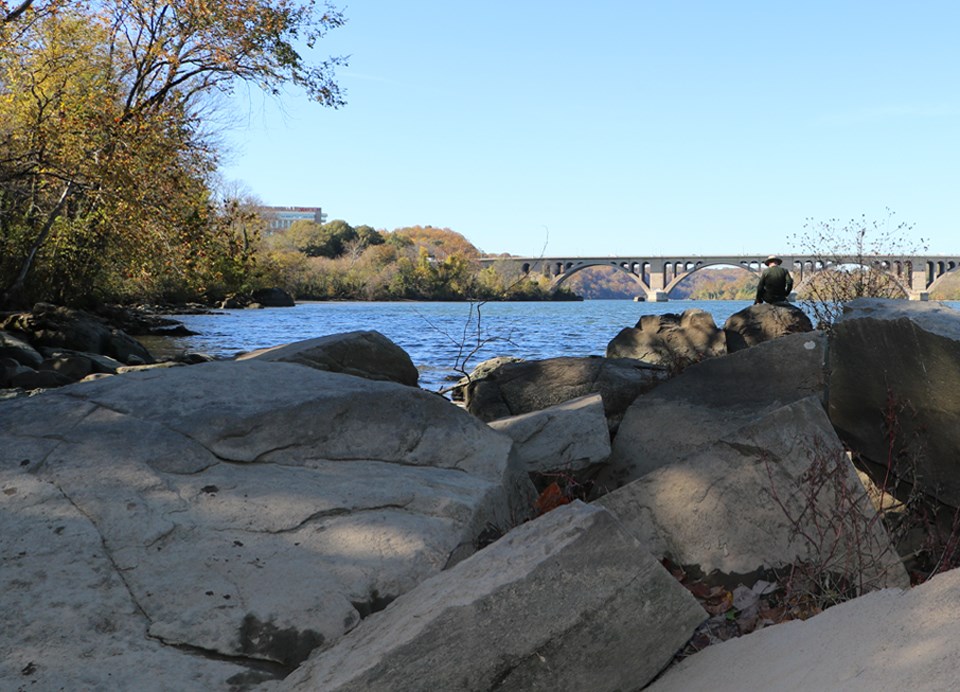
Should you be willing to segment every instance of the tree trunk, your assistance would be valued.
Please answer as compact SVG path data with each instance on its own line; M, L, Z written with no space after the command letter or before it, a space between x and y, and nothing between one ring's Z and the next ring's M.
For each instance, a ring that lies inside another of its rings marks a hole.
M46 220L25 258L17 276L0 298L0 307L10 307L14 305L22 293L29 272L33 265L37 253L49 235L53 225L65 206L70 193L74 187L72 180L66 184L54 208L50 211Z

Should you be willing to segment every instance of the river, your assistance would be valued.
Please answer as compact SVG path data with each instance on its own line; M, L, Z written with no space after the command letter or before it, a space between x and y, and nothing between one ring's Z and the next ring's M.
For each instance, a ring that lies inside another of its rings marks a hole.
M731 314L748 306L750 301L677 301L651 303L622 300L592 300L579 302L490 302L478 306L465 303L443 302L303 302L292 308L270 308L259 310L224 310L213 314L176 316L195 336L143 340L155 355L170 355L177 352L200 352L219 357L232 357L241 352L325 335L358 330L378 330L408 352L420 371L422 388L436 390L446 386L466 357L468 370L484 359L499 355L536 359L564 356L603 355L608 342L624 327L633 327L642 315L676 313L695 307L711 313L720 327Z

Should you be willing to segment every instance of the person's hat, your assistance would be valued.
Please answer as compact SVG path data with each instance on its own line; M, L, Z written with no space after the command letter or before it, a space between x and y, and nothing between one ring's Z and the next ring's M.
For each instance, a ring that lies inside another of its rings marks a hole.
M777 264L782 264L783 260L779 257L775 255L769 255L764 262L765 265L769 264L773 262Z

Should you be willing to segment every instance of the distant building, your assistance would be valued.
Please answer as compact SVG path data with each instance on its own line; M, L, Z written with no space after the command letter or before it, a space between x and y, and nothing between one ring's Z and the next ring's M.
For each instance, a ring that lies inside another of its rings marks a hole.
M320 207L286 207L264 206L257 209L267 223L268 232L272 233L288 229L294 221L302 220L315 222L319 224L325 223L327 217Z

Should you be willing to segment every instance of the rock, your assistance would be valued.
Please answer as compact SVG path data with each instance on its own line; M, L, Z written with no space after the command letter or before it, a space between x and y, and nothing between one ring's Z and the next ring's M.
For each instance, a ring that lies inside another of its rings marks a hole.
M610 453L610 438L601 395L595 394L571 400L542 410L489 422L490 427L514 439L514 452L527 470L532 473L545 473L561 471L580 471L607 459Z
M167 327L157 327L151 330L150 334L154 336L173 337L197 336L199 333L191 330L180 324Z
M178 358L178 360L186 364L196 364L208 362L212 362L217 359L210 355L205 353L188 352L181 354Z
M237 360L254 360L295 363L318 369L348 374L375 380L388 380L415 387L418 383L419 373L408 354L393 342L377 331L357 331L326 336L255 351L239 356Z
M665 557L687 568L694 565L707 574L735 575L749 588L763 571L807 561L819 573L844 574L863 592L890 586L909 586L908 576L818 398L809 397L778 409L683 460L655 470L597 500L615 514L633 535L657 557Z
M11 358L3 358L0 364L0 387L7 388L14 386L11 383L14 378L20 375L37 372L34 369L22 364Z
M103 320L81 311L38 302L31 313L21 313L10 316L0 325L0 329L13 330L22 333L36 347L55 347L110 356L124 363L137 359L144 363L153 363L153 359L145 347L121 330L108 326Z
M61 348L41 347L40 351L46 359L54 359L74 357L81 357L87 360L91 363L93 373L115 374L124 364L113 358L95 353L83 352Z
M246 307L246 301L241 296L233 295L227 297L220 305L220 309L241 309Z
M3 529L0 533L0 590L3 606L0 610L0 688L7 690L113 689L118 690L227 690L244 681L252 683L272 677L239 661L216 660L165 645L146 635L146 619L115 565L97 528L54 483L13 468L0 468L0 510L3 516Z
M117 369L116 374L121 374L144 371L155 370L159 370L186 366L187 363L176 361L165 361L163 362L155 363L144 365L145 364L122 366Z
M727 350L731 353L789 334L813 331L813 326L809 318L800 308L787 304L771 304L764 303L750 306L730 316L724 325L723 331L726 335Z
M960 609L960 570L953 569L909 590L886 589L837 605L805 621L791 621L706 648L669 669L664 676L645 689L649 692L686 692L690 690L844 690L852 692L893 692L903 690L951 690L956 688L956 660L960 652L960 621L951 615Z
M595 487L598 493L614 489L649 472L687 457L703 445L709 444L787 404L812 395L823 396L825 385L824 363L826 338L818 332L807 334L794 334L719 358L707 360L691 366L675 377L636 399L626 412L613 443L611 459L597 478Z
M639 320L634 328L623 329L607 346L606 353L607 358L635 358L646 362L663 365L677 370L706 358L724 355L726 351L724 332L718 329L711 314L699 309L688 309L681 314L645 315Z
M891 455L887 434L892 424L898 433L892 453L895 474L953 507L960 507L960 475L958 471L957 450L960 445L960 428L956 425L960 412L960 313L940 303L874 299L857 299L847 304L841 317L834 323L830 338L829 415L840 436L854 452L885 467Z
M38 368L43 359L42 355L38 352L27 342L8 332L0 331L0 357L12 358L21 364L35 369Z
M455 387L451 389L451 399L455 401L463 401L464 397L464 388L472 381L485 378L502 365L508 363L523 362L522 358L503 356L499 356L482 361L468 375L459 379Z
M522 526L452 569L433 577L366 622L331 649L314 656L277 687L282 690L368 691L419 690L602 690L640 689L663 668L706 615L686 589L629 538L607 512L575 501Z
M72 384L75 380L68 376L56 371L50 370L45 370L35 371L31 369L20 370L9 378L9 382L10 386L27 390L46 389L54 388Z
M184 368L138 372L74 385L70 391L5 402L0 409L0 471L54 485L99 535L114 577L121 577L136 606L140 637L215 655L274 661L287 673L315 648L329 646L362 619L427 578L474 552L476 539L489 524L505 530L528 515L534 497L527 475L510 456L511 441L442 398L419 389L279 363L250 361L210 363ZM84 659L83 674L104 676L90 688L110 687L110 649L92 649ZM38 582L31 593L36 609L57 609L57 581ZM64 657L77 643L50 639L41 643L46 657ZM20 636L17 627L0 631L0 646L14 647ZM95 600L99 581L83 584ZM17 560L17 553L3 552L3 563ZM69 689L79 688L69 676L62 684ZM115 617L108 603L100 617ZM209 689L199 680L191 689Z
M53 370L63 375L73 381L78 381L92 373L94 369L93 360L80 355L63 355L47 358L40 364L38 370Z
M260 304L264 307L295 307L295 300L291 295L281 288L273 287L275 288L265 288L254 291L251 296L253 301Z
M633 359L623 359L559 357L545 360L527 361L504 364L482 379L470 383L465 390L465 407L482 420L489 421L539 410L589 394L601 393L605 411L610 428L615 430L625 410L638 395L653 388L668 377L667 370L659 366L643 363Z

